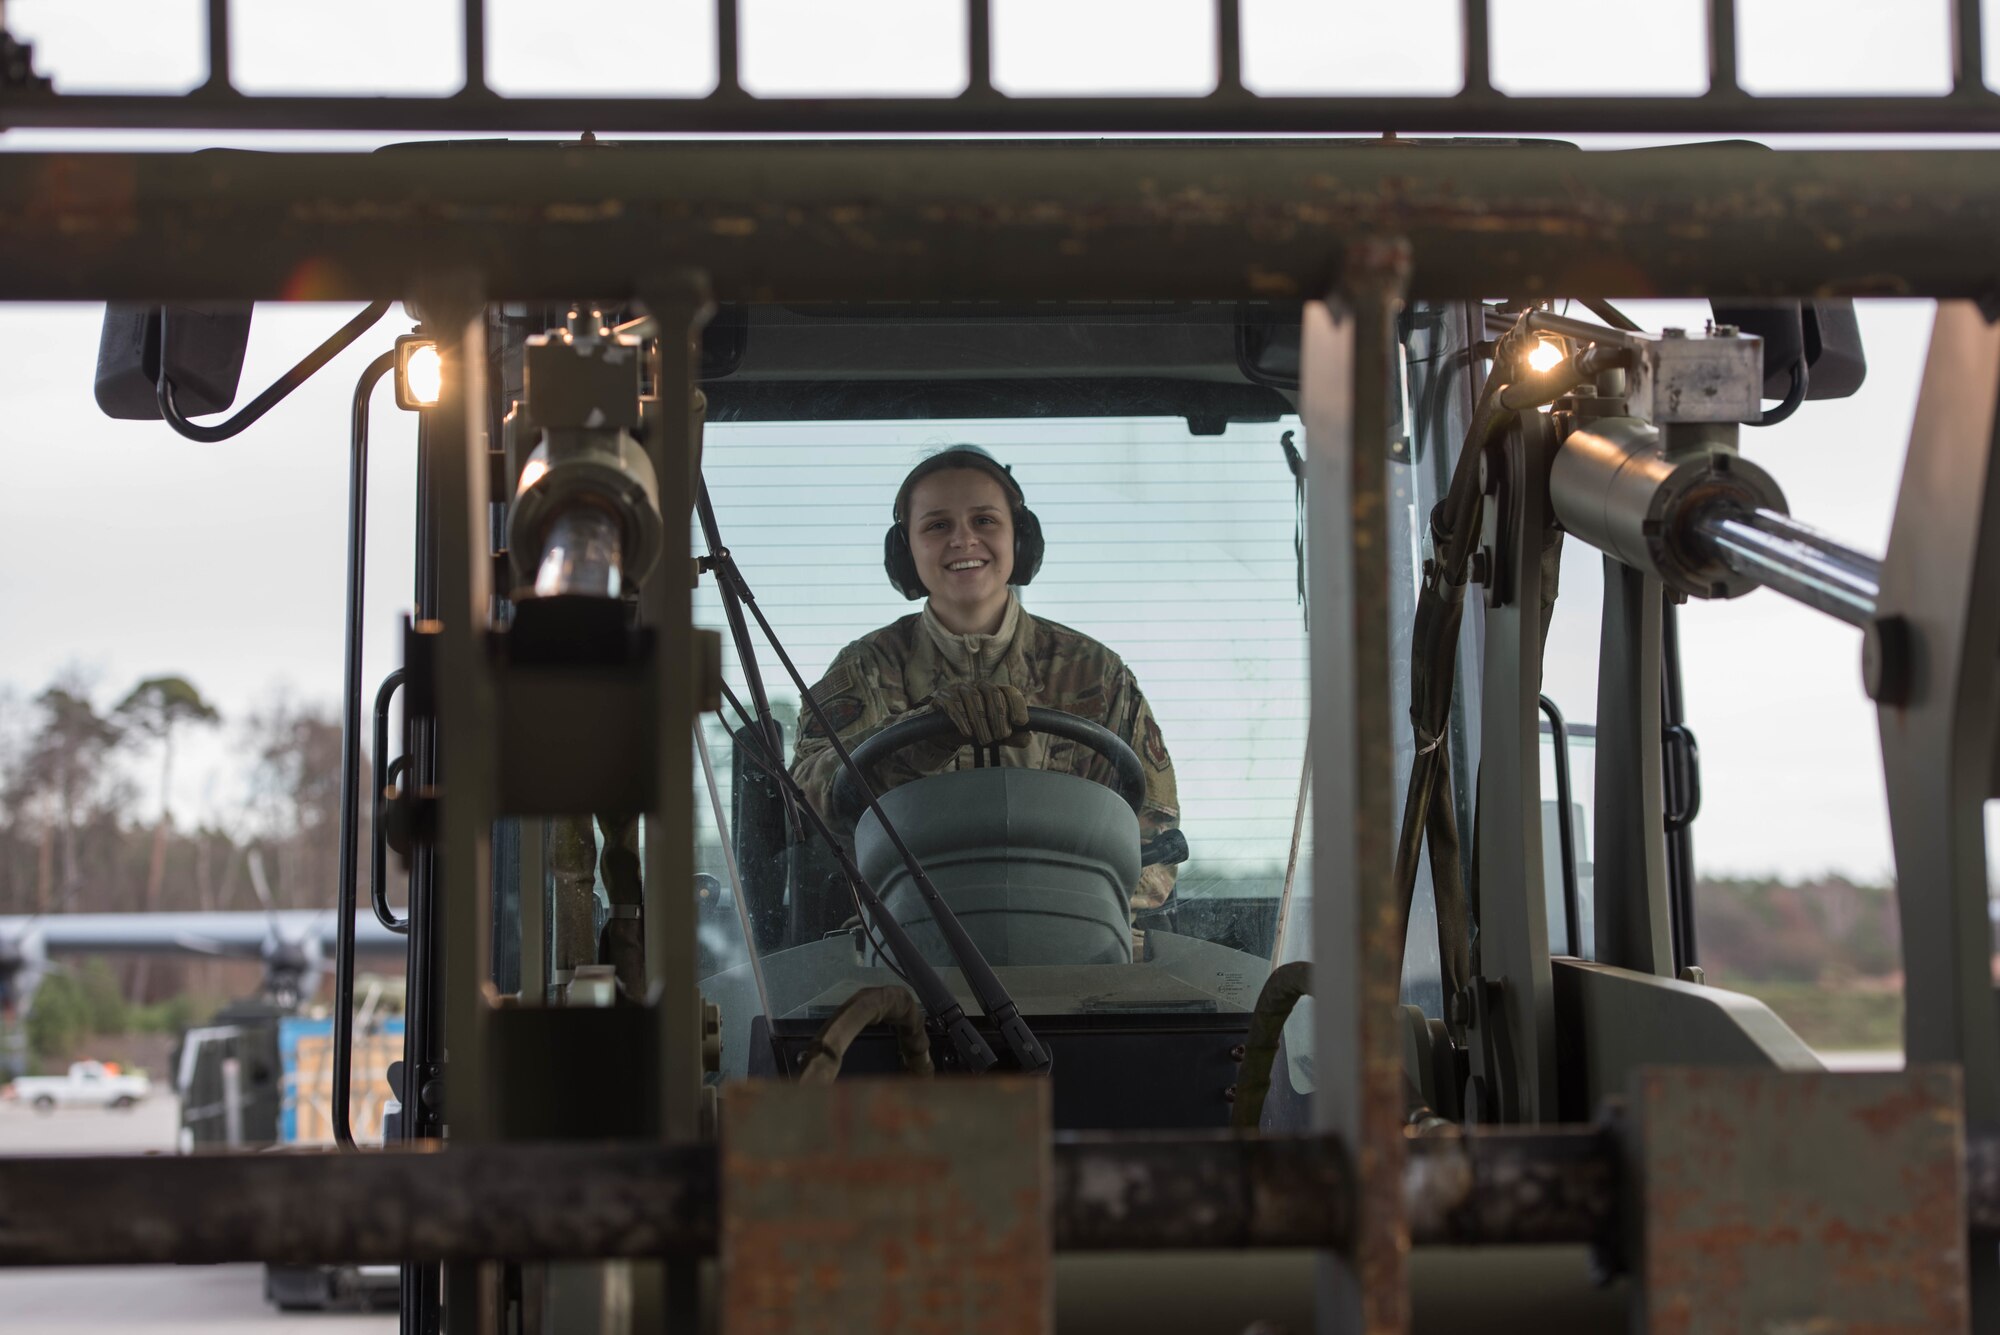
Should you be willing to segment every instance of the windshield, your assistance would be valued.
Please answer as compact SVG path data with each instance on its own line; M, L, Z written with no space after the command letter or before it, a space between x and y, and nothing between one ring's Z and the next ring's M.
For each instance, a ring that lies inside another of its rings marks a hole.
M1290 452L1308 449L1296 415L1274 412L1269 420L1196 424L1179 415L709 422L702 461L723 542L808 683L818 683L849 645L921 610L890 585L882 551L897 488L915 463L948 445L976 444L1010 467L1045 535L1046 557L1031 585L1017 590L1022 613L1090 637L1121 658L1150 708L1171 763L1187 854L1165 903L1136 910L1133 963L996 964L1023 1014L1241 1013L1250 1009L1273 961L1310 956L1310 826L1304 815L1309 723L1300 499ZM720 717L703 720L716 801L697 757L696 868L703 876L703 991L732 1013L819 1020L859 985L895 981L858 929L852 898L829 860L786 849L782 819L757 798L756 772ZM1420 311L1407 320L1404 413L1395 442L1397 625L1405 638L1420 558L1418 535L1449 455L1429 442L1455 433L1464 374L1441 386L1445 323ZM799 737L799 692L758 636L758 663L791 760ZM1412 999L1435 1011L1435 950L1424 885L1412 934ZM724 679L747 702L746 679L712 580L695 592L696 623L724 633ZM979 1010L945 955L938 970L975 1016ZM1392 673L1399 695L1407 690L1407 650ZM733 902L740 881L747 913Z

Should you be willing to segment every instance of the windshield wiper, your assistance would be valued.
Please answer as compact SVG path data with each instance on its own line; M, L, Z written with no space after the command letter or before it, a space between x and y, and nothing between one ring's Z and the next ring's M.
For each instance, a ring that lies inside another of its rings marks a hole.
M1021 1071L1033 1073L1049 1069L1052 1060L1021 1015L1019 1009L879 804L873 785L855 763L761 609L727 547L720 544L718 532L708 524L703 527L712 548L702 563L753 617L810 711L904 864L989 1022L998 1029ZM887 926L893 919L877 902L872 910L879 926ZM981 1071L993 1065L996 1059L981 1039L986 1059ZM966 1030L976 1038L978 1033L967 1023ZM705 478L699 488L706 495Z
M744 739L751 744L751 759L775 779L836 859L862 909L882 935L884 945L932 1021L949 1036L960 1060L974 1072L986 1071L999 1061L933 966L923 958L899 922L889 913L848 853L779 758L771 753L752 727ZM724 690L733 706L748 719L747 711L725 685Z
M718 578L718 591L755 716L746 720L757 730L765 745L774 752L782 751L782 734L772 711L762 674L751 643L736 585L732 582ZM704 479L699 481L696 499L697 516L710 554L723 550L710 494ZM793 839L798 838L802 827L789 790L784 791L787 830Z

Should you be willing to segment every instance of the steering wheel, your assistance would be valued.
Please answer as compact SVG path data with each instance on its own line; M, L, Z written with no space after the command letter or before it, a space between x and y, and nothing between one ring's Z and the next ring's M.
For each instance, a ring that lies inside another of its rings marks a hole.
M1026 731L1037 732L1088 746L1110 762L1115 773L1109 786L1138 814L1147 792L1143 765L1133 748L1122 738L1101 724L1060 710L1030 706ZM949 716L935 711L908 717L868 737L852 751L855 768L867 772L884 759L914 744L963 739ZM832 809L841 823L850 824L867 810L867 800L853 780L853 771L844 766L839 772L832 791Z

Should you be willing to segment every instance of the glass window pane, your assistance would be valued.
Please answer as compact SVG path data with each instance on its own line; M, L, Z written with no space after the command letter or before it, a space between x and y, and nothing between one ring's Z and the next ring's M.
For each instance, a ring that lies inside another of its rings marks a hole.
M232 0L231 57L234 84L244 92L265 94L392 95L440 95L457 91L464 83L462 7L452 0Z
M13 0L5 6L6 27L17 39L33 44L36 73L53 79L59 93L182 93L202 83L208 75L204 0Z
M1373 93L1403 94L1456 92L1462 85L1462 34L1458 0L1413 0L1397 5L1382 5L1359 0L1242 0L1243 81L1250 90L1266 95Z
M1620 6L1613 14L1590 0L1491 0L1492 76L1495 86L1513 95L1700 94L1708 88L1706 7L1702 0L1654 0L1649 4Z
M965 7L961 4L922 0L740 0L742 84L759 96L956 95L967 85Z
M716 84L715 5L708 0L572 0L557 6L542 0L487 0L487 76L489 85L502 94L525 96L700 96L712 90Z
M1123 0L992 0L994 86L1011 95L1201 95L1215 88L1215 15L1213 0L1146 0L1142 5Z
M1949 11L1945 0L1916 0L1891 6L1854 5L1831 8L1814 0L1738 0L1740 73L1744 89L1759 94L1944 93L1951 87Z

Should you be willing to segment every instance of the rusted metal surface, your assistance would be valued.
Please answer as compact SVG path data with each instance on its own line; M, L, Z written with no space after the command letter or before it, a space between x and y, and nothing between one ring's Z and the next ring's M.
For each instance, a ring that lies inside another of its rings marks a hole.
M1969 1317L1960 1084L1954 1067L1919 1067L1898 1073L1839 1074L1654 1067L1636 1078L1637 1156L1642 1195L1640 1327L1657 1335L1793 1330L1822 1335L1927 1335L1966 1330Z
M1047 1331L1054 1312L1049 1210L1049 1087L1044 1079L1002 1077L973 1080L857 1080L822 1086L748 1082L731 1087L722 1107L721 1327L734 1335L818 1332Z
M1377 237L1355 246L1339 290L1305 306L1302 328L1301 411L1308 439L1307 540L1312 651L1314 823L1315 1126L1342 1138L1353 1156L1355 1221L1350 1246L1326 1258L1322 1270L1322 1319L1336 1330L1394 1335L1409 1328L1405 1266L1409 1243L1402 1198L1405 1088L1397 1006L1404 931L1392 868L1394 764L1391 737L1387 464L1392 338L1411 264L1410 247L1399 238Z
M1608 1240L1615 1230L1619 1202L1618 1153L1609 1131L1593 1127L1552 1127L1527 1130L1456 1131L1411 1138L1404 1173L1404 1201L1413 1245L1570 1244Z
M1172 1248L1318 1247L1344 1250L1352 1238L1352 1169L1339 1141L1325 1137L1263 1140L1221 1133L1198 1141L1186 1137L1068 1136L1058 1146L1054 1165L1055 1243L1058 1250L1154 1250Z
M1310 299L1333 289L1356 238L1397 234L1413 247L1412 295L1450 297L1502 289L1515 296L1979 295L2000 288L2000 175L1991 152L1778 152L1742 144L1587 154L1558 146L1472 147L1295 140L1254 143L665 143L413 147L370 154L0 154L0 300L401 298L437 270L475 271L492 298L568 300L580 292L629 297L660 271L696 264L711 274L718 300Z
M17 1158L0 1161L0 1266L234 1262L238 1261L382 1263L512 1257L562 1258L639 1257L713 1249L716 1159L708 1147L516 1145L359 1153Z
M717 1250L719 1207L714 1147L604 1144L463 1146L447 1151L0 1159L0 1265L379 1261L711 1255ZM1335 1137L1254 1138L1218 1133L1193 1136L1072 1135L1054 1144L1048 1190L1049 1238L1057 1252L1349 1248L1354 1226L1352 1166ZM1410 1138L1400 1185L1413 1246L1614 1244L1629 1187L1611 1130L1579 1126L1481 1129ZM2000 1234L2000 1140L1982 1136L1967 1143L1964 1217L1973 1233Z

